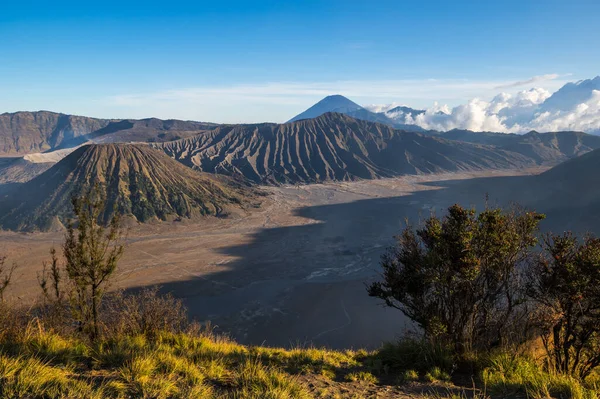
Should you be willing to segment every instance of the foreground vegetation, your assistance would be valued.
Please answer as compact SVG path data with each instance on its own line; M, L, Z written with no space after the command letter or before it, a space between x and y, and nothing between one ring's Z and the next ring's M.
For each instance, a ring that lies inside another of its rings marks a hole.
M338 351L315 348L282 349L239 345L228 338L214 335L209 328L189 323L183 303L154 289L132 293L108 292L108 285L125 247L117 216L106 226L100 223L103 213L103 199L93 194L73 202L78 221L69 225L61 252L51 249L50 260L39 273L40 299L33 308L23 309L0 301L0 398L342 398L394 398L403 397L440 398L556 398L599 399L600 387L600 240L587 236L582 242L570 234L543 237L543 252L532 255L531 249L537 245L537 225L543 216L533 213L488 209L480 214L454 205L445 219L430 218L420 231L408 227L398 239L398 245L383 257L383 280L370 285L368 292L405 313L420 327L420 333L383 346L377 351L356 350ZM6 269L3 258L0 264L0 295L8 288L16 265Z
M482 357L472 364L471 373L456 369L456 360L448 350L434 349L423 342L407 339L395 344L386 344L378 351L335 351L313 348L286 349L242 346L228 339L212 335L209 331L191 330L176 332L165 329L148 334L121 333L93 342L72 336L65 336L46 329L36 320L17 336L4 337L0 345L0 398L275 398L334 398L399 397L403 394L434 398L487 397L571 398L598 399L599 378L583 383L575 378L545 371L541 363L528 356L503 353ZM465 383L464 378L473 378L479 389L472 390L472 382Z

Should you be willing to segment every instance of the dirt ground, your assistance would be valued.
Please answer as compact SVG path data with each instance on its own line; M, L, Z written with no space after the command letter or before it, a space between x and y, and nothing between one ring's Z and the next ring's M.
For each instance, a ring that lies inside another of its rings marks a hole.
M382 341L393 339L410 327L399 311L385 308L377 300L367 296L364 285L378 276L378 260L408 219L414 222L434 212L440 213L452 203L482 205L486 193L497 191L500 182L539 172L543 169L418 176L366 181L262 188L269 193L260 208L246 211L225 219L208 218L197 221L168 222L134 226L129 233L128 244L114 284L114 288L134 288L156 285L184 300L194 318L211 321L218 331L228 333L241 343L281 346L315 345L336 348L376 348ZM36 277L50 248L62 242L62 233L25 234L0 232L0 252L19 265L10 294L12 299L26 303L39 293Z

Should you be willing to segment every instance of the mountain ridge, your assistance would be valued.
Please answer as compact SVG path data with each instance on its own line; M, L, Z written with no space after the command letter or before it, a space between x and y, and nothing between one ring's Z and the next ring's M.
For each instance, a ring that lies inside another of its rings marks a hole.
M105 142L167 141L183 137L187 137L212 128L217 125L212 123L174 120L162 120L155 118L139 119L103 119L45 111L21 111L13 113L0 113L0 156L14 156L49 151L81 145L88 141Z
M600 136L574 131L565 131L541 133L533 131L523 134L486 132L476 132L465 130L454 129L447 132L438 134L439 137L476 144L491 145L497 148L519 153L533 159L538 164L558 163L600 148Z
M206 172L240 175L257 183L277 184L302 182L306 183L336 180L349 180L399 176L405 174L415 174L493 168L510 168L527 166L533 163L521 155L474 144L467 144L395 129L387 125L355 119L347 115L338 113L326 113L316 118L300 120L283 124L258 124L221 126L209 132L192 137L171 142L151 144L155 148L161 149L171 157L187 165Z

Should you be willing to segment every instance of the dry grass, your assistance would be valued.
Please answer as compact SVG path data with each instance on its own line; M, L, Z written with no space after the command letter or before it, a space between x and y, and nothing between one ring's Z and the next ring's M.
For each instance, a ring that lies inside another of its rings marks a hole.
M177 332L157 331L150 335L121 333L92 344L74 336L62 335L45 329L40 322L32 321L19 336L12 334L0 339L0 399L29 397L52 398L178 398L237 399L256 398L293 399L351 397L391 397L469 398L508 397L598 399L598 376L583 384L573 378L546 372L541 365L526 357L503 354L493 356L482 362L480 390L470 387L465 390L450 383L449 359L440 348L429 348L422 342L410 340L387 346L376 352L358 351L336 351L314 348L299 348L289 349L245 346L207 332ZM419 394L414 387L423 387L425 392L431 387L436 387L438 393Z
M335 371L359 365L356 352L337 352L310 348L289 350L259 347L246 347L210 334L193 334L162 332L151 338L145 335L122 336L92 344L88 344L76 338L66 338L35 325L30 325L19 341L4 342L0 347L0 398L34 397L55 398L79 397L94 398L271 398L311 398L311 393L298 377L302 373L333 373L330 377L335 379Z
M558 398L587 399L598 399L600 392L595 385L587 381L582 382L572 377L544 370L543 366L534 360L525 356L517 356L509 354L501 354L490 359L490 365L482 371L482 381L490 392L505 397L523 395L533 399Z

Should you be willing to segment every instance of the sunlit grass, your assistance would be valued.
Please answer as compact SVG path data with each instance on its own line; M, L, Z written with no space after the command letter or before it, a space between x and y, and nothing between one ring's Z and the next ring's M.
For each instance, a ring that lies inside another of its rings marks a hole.
M315 373L325 375L331 379L335 378L334 368L356 367L359 363L354 352L339 352L312 348L287 350L276 348L246 347L227 339L208 334L160 333L151 339L143 335L123 336L90 344L75 338L66 338L41 329L28 331L18 343L0 343L0 398L33 397L61 398L65 397L142 398L268 398L279 399L312 397L298 377L303 373Z
M232 399L266 398L281 399L305 399L313 397L341 397L340 385L371 386L385 384L437 383L450 381L449 360L444 350L428 348L417 341L403 342L395 347L390 344L378 351L336 351L309 347L288 349L244 346L227 339L206 333L195 334L160 332L151 338L143 335L119 336L91 344L77 338L64 337L42 328L28 328L18 341L0 342L0 398L114 398L185 398ZM525 396L533 399L551 397L582 399L598 399L596 374L585 384L571 377L549 373L528 357L501 354L490 357L481 373L481 386L494 397ZM322 386L311 390L303 377L324 381ZM463 398L465 394L449 392L438 397ZM471 397L478 391L472 390L466 397Z
M75 397L98 398L102 397L102 389L93 389L92 385L84 380L74 378L73 371L67 368L54 367L35 358L17 357L8 357L0 354L0 396L4 398L16 398L35 397L52 398Z
M596 389L591 389L573 377L546 371L532 359L522 356L516 356L508 354L502 354L490 358L491 365L483 370L482 375L483 382L492 393L507 395L525 394L530 398L536 399L551 398L594 399L598 399L598 393Z

